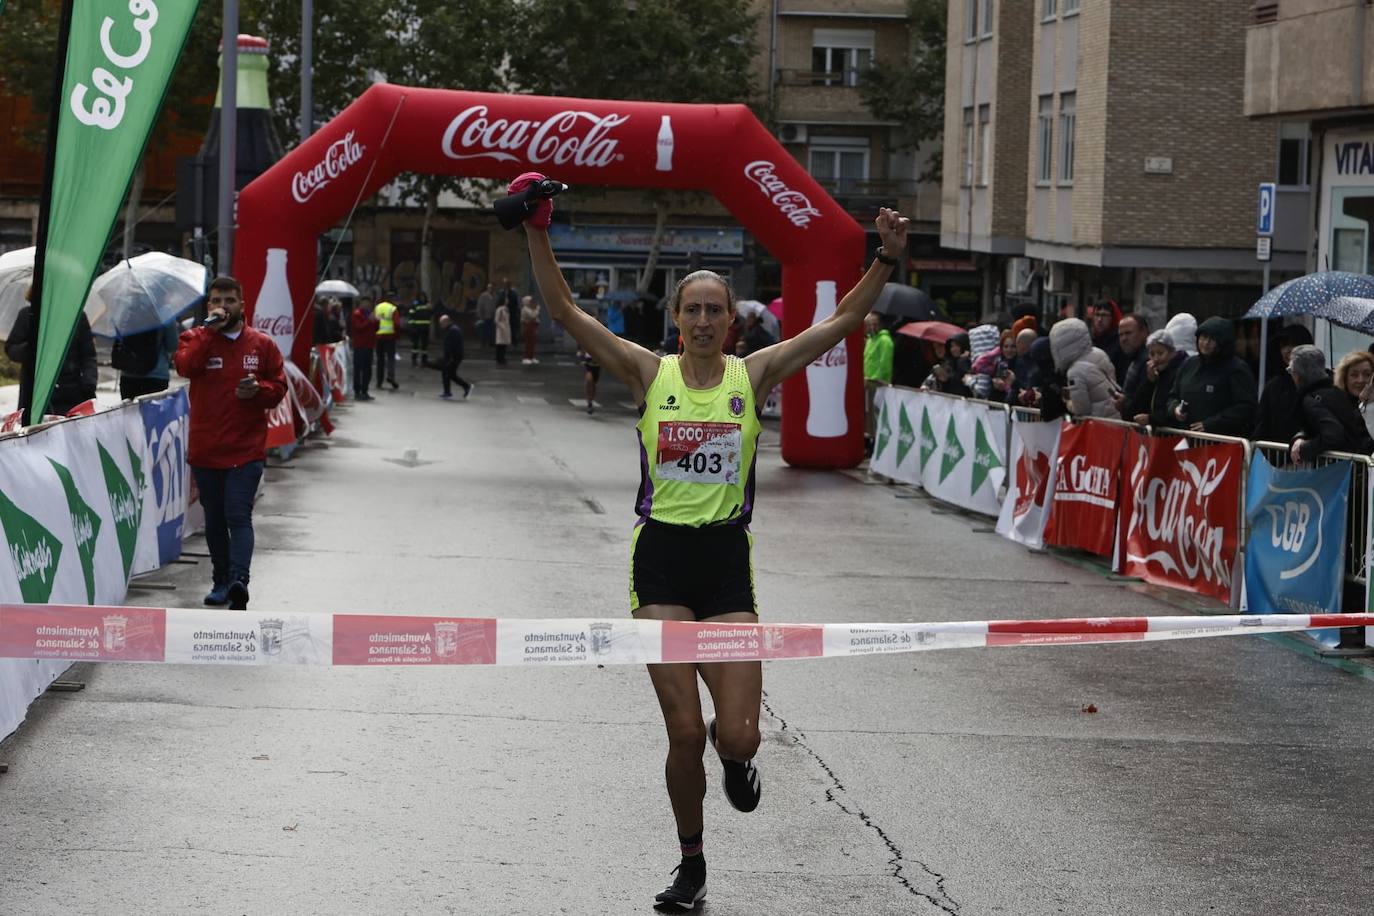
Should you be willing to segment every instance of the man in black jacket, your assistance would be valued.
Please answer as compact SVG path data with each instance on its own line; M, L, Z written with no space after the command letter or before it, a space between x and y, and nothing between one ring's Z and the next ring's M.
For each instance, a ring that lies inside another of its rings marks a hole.
M453 321L452 317L446 314L439 318L439 326L443 343L443 362L441 367L443 390L441 397L445 399L452 399L451 382L457 382L464 390L465 400L473 389L473 385L458 376L457 370L464 358L464 338L461 330Z
M52 415L64 415L75 406L95 397L98 375L95 346L90 325L84 313L79 311L77 326L69 345L45 412ZM33 326L30 306L25 305L18 313L5 344L5 354L13 363L25 365L35 357L36 330ZM19 403L21 407L29 406L33 396L29 385L21 384ZM32 290L25 290L25 300L29 300ZM33 423L42 418L32 417Z
M1349 394L1336 388L1327 372L1325 356L1319 348L1309 345L1294 347L1290 358L1289 371L1298 390L1300 431L1295 435L1290 448L1290 456L1295 463L1310 463L1324 451L1339 451L1366 454L1374 453L1374 445L1358 409Z

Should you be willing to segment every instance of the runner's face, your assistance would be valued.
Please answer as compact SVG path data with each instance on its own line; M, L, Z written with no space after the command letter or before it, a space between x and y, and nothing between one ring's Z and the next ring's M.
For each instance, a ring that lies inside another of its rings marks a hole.
M727 292L720 284L710 280L697 280L683 287L675 317L688 352L703 354L720 351L726 332L734 317L730 307Z

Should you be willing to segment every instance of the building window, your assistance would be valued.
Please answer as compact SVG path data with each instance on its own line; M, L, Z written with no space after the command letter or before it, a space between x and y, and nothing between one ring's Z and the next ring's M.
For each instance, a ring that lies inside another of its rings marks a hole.
M973 182L974 168L975 130L974 110L972 106L964 108L963 121L963 126L961 182L962 186L971 186Z
M1051 20L1055 18L1057 14L1058 0L1043 0L1043 5L1042 20Z
M1080 0L1064 0L1064 15L1067 16L1078 13L1080 9Z
M995 0L983 0L982 17L982 34L985 38L993 36L994 14Z
M826 29L814 29L813 34L812 61L812 85L857 87L861 73L871 67L873 60L874 32L870 30Z
M1038 157L1036 179L1038 184L1049 185L1053 177L1053 95L1044 95L1039 98L1038 123L1038 136L1037 153Z
M1059 183L1063 185L1072 184L1074 176L1075 134L1076 116L1076 93L1063 93L1060 102L1059 125L1060 134L1059 149Z
M841 193L853 193L869 176L869 140L859 137L815 137L809 149L809 169L811 176L828 189Z
M1300 122L1285 122L1280 125L1278 168L1278 184L1282 186L1295 187L1307 187L1309 183L1310 140L1308 123Z
M978 184L985 187L989 185L992 170L991 155L992 133L990 129L990 106L985 104L978 107L978 120L979 142L978 155L980 159L978 166Z
M965 32L966 41L976 41L978 36L978 6L981 0L965 0L966 27Z

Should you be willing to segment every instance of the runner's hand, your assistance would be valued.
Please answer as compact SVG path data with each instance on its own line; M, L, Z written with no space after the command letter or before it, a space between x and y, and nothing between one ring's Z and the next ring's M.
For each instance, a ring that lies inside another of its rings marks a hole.
M547 230L550 225L554 202L550 199L543 199L537 203L533 212L525 221L528 225L541 229ZM543 180L548 177L541 173L535 172L527 172L521 174L508 185L508 193L514 195L524 190L530 185Z
M875 221L875 225L882 241L882 247L887 255L895 257L899 256L907 249L907 238L910 222L909 218L902 217L897 210L886 208L881 208Z

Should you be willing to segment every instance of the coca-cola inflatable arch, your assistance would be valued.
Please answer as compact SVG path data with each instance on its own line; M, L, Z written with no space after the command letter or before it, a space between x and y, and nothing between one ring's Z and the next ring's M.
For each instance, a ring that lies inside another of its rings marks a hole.
M712 193L783 264L784 336L792 337L834 309L836 298L857 282L864 262L864 232L792 158L746 107L575 99L412 88L379 83L241 192L234 266L256 324L261 322L298 364L307 365L311 345L312 299L317 277L316 238L402 171L507 179L527 170L539 170L570 184L707 190ZM858 332L783 385L782 455L790 464L811 467L852 467L861 460L863 419L862 336Z

